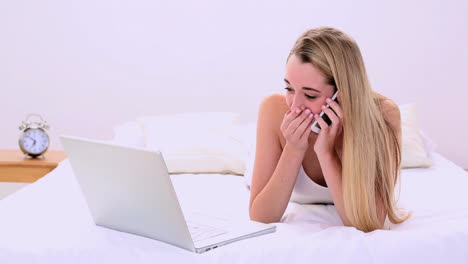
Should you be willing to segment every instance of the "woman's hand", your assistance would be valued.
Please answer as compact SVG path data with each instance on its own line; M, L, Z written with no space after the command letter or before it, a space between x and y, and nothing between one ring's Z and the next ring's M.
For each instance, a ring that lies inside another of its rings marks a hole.
M314 116L320 126L321 129L314 145L314 150L316 153L318 158L323 157L329 155L336 155L335 151L336 147L337 137L341 135L343 129L342 127L343 113L341 108L338 103L327 98L327 102L330 106L330 108L325 108L325 104L322 109L332 122L330 126L318 115Z
M290 110L286 112L281 125L280 129L283 135L286 140L286 144L293 149L298 151L298 153L303 154L308 150L309 144L308 139L311 131L310 126L313 120L313 114L309 109L305 109L302 106L302 109L293 109L293 111Z

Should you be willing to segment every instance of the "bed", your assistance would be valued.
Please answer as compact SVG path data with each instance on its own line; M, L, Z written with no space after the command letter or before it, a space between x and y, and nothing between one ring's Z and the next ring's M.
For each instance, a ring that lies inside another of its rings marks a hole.
M343 227L334 205L302 204L290 202L280 222L274 223L277 232L232 243L202 254L198 254L158 241L97 226L93 222L68 159L61 162L57 168L44 177L0 201L0 263L210 263L421 263L468 263L468 173L436 151L428 151L431 166L423 168L407 168L402 170L398 205L413 212L412 218L400 225L391 225L390 230L381 230L365 233L351 227ZM182 209L235 219L248 219L249 190L247 177L235 173L178 173L170 174ZM171 169L176 169L178 163L171 163Z

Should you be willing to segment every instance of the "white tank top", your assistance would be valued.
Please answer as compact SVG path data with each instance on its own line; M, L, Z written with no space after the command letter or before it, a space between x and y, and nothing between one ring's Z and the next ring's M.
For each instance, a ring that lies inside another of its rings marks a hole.
M292 201L301 204L334 204L331 194L328 188L320 185L311 180L306 173L301 165L290 199Z
M334 204L331 194L328 188L320 185L316 183L310 179L301 165L291 196L290 201L295 202L301 204ZM391 229L392 225L387 215L384 225L384 229L389 230Z

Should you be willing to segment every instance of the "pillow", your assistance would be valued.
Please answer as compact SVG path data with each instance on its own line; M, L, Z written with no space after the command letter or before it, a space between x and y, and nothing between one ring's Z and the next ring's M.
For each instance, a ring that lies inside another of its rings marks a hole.
M114 133L114 137L112 141L121 144L134 146L141 147L145 147L144 138L142 128L138 122L134 121L129 121L118 125L113 129Z
M137 122L141 125L143 132L145 146L150 149L161 151L166 163L169 173L225 173L242 175L245 170L246 157L247 153L239 125L239 114L230 112L197 112L193 113L167 114L165 115L147 116L137 118Z
M248 124L245 128L246 132L247 135L248 133L250 143L248 145L247 152L247 157L246 166L244 174L244 181L246 184L247 189L250 190L250 185L252 180L252 176L254 167L256 148L256 122L253 122Z
M419 127L417 116L417 106L414 104L405 104L403 105L399 105L401 116L402 140L402 161L401 168L415 168L419 167L423 168L432 166L433 162L429 158L429 154L427 150L425 150L430 148L424 145L424 141L421 135L421 131Z
M437 145L423 130L420 130L420 134L424 144L426 152L429 153L436 151Z

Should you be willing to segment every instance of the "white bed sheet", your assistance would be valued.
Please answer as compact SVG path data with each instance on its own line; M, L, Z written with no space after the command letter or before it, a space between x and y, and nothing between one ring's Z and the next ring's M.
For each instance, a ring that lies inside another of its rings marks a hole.
M399 226L392 225L390 231L378 230L366 234L354 228L342 226L334 205L302 205L290 203L280 223L276 223L277 232L233 243L202 254L197 254L159 241L95 226L89 213L68 161L64 159L55 170L39 180L0 201L0 263L163 263L167 262L196 263L313 263L468 263L468 173L438 153L432 152L431 157L435 163L433 167L425 169L406 169L402 171L400 206L413 211L413 217ZM171 176L183 210L190 210L239 219L248 219L248 209L249 193L241 176L221 174L179 174Z

